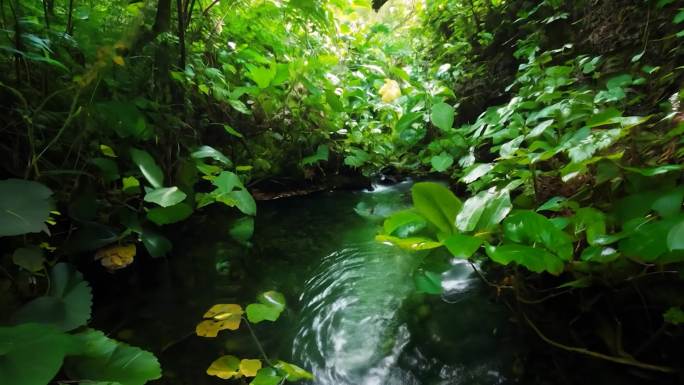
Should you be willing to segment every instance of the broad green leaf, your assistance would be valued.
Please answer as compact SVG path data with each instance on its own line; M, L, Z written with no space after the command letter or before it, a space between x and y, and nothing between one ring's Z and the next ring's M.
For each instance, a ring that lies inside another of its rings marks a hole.
M161 235L156 232L149 230L145 230L141 233L140 238L149 254L154 258L156 258L164 256L170 252L172 248L172 243L165 237Z
M130 138L140 140L149 139L153 134L151 128L147 126L145 116L137 107L133 102L128 101L124 102L116 101L109 101L111 102L99 103L96 107L96 112L98 117L104 125L113 129L120 138Z
M229 158L228 158L223 154L219 151L209 146L204 145L199 148L191 153L191 157L195 159L202 159L209 158L221 163L228 168L232 167L232 163Z
M529 270L537 273L548 272L554 275L558 275L563 271L564 265L563 261L556 256L543 249L528 246L512 244L505 244L497 247L489 245L485 247L488 256L494 261L500 264L505 265L514 262L525 267Z
M30 272L34 273L42 270L44 266L45 260L42 249L38 247L34 246L29 246L31 247L19 248L15 250L12 257L14 264L25 269Z
M233 191L227 195L231 200L235 202L235 206L245 215L255 216L257 212L257 208L256 203L254 199L250 193L245 189Z
M53 209L53 203L51 197L52 191L40 183L25 180L15 179L0 180L0 236L11 236L29 233L36 233L42 231L47 230L45 223L48 220L50 213Z
M256 376L250 383L250 385L279 385L283 379L283 377L277 373L275 369L271 368L263 368L258 371Z
M254 303L247 306L245 310L249 321L253 323L258 323L266 320L272 322L277 320L282 312L285 308L285 298L281 293L274 291L269 291L261 294L257 297L258 303Z
M507 189L491 194L488 202L481 216L476 227L477 231L485 231L489 230L497 225L506 218L512 209L509 190Z
M564 203L566 202L567 198L559 196L556 196L551 198L535 210L538 211L552 211L556 212L560 210L565 207Z
M651 208L664 218L669 218L678 215L682 209L682 204L684 201L684 186L683 186L669 190L661 192L652 204Z
M433 294L441 294L443 290L442 287L442 280L440 274L429 271L419 270L414 275L414 282L418 293Z
M133 163L136 164L147 181L155 188L159 188L163 187L164 180L164 176L162 171L150 154L147 151L131 148L130 152Z
M119 169L117 163L112 160L113 159L96 157L97 158L91 158L88 162L96 166L100 171L105 184L116 180L120 177L119 173Z
M665 174L670 172L681 171L684 169L684 166L680 165L675 165L669 164L671 165L665 165L654 167L646 168L626 167L622 167L626 170L640 174L644 176L650 177Z
M86 324L90 318L91 314L92 295L90 287L81 274L72 266L66 263L58 263L52 269L50 275L50 289L47 295L39 297L26 304L14 314L14 320L19 323L36 323L53 325L64 331L70 331Z
M473 182L477 180L488 173L494 168L494 164L486 163L484 164L480 164L472 166L461 179L462 182L468 184Z
M317 147L316 153L313 154L302 159L301 164L304 166L311 165L319 162L320 161L327 161L329 157L329 149L327 145L322 144Z
M670 251L679 250L684 250L684 219L671 228L668 233L667 240L667 246Z
M656 262L660 257L669 252L672 246L678 247L682 241L673 239L673 242L669 242L669 236L672 230L680 229L678 225L682 220L682 216L648 223L638 226L630 236L624 239L619 242L619 249L624 255L642 260L646 262Z
M279 372L283 373L286 380L291 382L295 382L301 380L313 380L314 376L309 372L294 364L279 360L273 365Z
M167 207L175 205L183 201L187 196L186 194L175 186L171 187L164 187L155 189L148 192L144 197L144 201L148 202L155 203L162 207Z
M675 325L679 325L684 324L684 312L681 308L677 307L671 307L663 314L663 318L665 322Z
M85 348L79 355L67 358L65 364L66 370L70 377L84 380L108 382L114 382L123 385L142 385L150 381L161 377L161 369L157 358L151 353L146 351L106 337L104 333L97 330L90 329L74 335Z
M554 120L547 120L538 124L527 136L527 138L534 138L539 136L543 134L554 122Z
M156 207L148 210L146 215L149 220L158 225L165 225L179 222L188 218L192 214L193 210L191 206L185 203L179 203L175 205L166 207Z
M244 244L248 242L252 236L254 231L254 218L250 216L240 218L233 222L229 231L230 236L235 240L240 243Z
M132 176L128 176L130 177L126 177L122 178L122 191L127 194L136 194L140 192L140 183L137 178L136 178Z
M456 217L456 226L459 231L464 232L469 232L475 230L485 230L494 226L503 220L508 214L512 208L508 191L497 191L495 187L479 193L465 201L461 210Z
M386 235L396 235L401 238L407 237L425 228L427 224L426 220L419 214L413 210L403 210L394 213L384 221L383 228Z
M460 234L454 234L441 241L453 256L460 259L468 259L479 249L483 242L482 238Z
M580 259L587 262L606 263L612 262L618 258L620 254L617 250L611 247L591 246L583 250Z
M412 198L415 209L425 218L441 231L449 234L453 233L455 224L456 215L461 209L461 201L446 187L440 184L431 182L418 182L412 188Z
M62 366L65 355L77 353L80 345L72 335L64 333L53 326L30 323L11 327L0 327L0 379L4 385L28 385L47 384L51 382Z
M431 158L431 164L434 170L438 172L444 172L452 166L454 162L454 158L450 155L443 151L442 153Z
M526 210L522 210L512 214L505 219L503 223L504 233L505 237L513 242L536 246L543 245L548 250L553 252L562 260L566 261L570 260L573 254L573 248L572 241L569 235L560 230L555 226L545 217L533 211Z
M247 77L255 82L259 88L264 89L268 87L276 75L276 65L271 65L267 67L256 66L251 64L246 65L248 71L246 74Z
M445 103L438 103L433 106L431 112L431 120L434 125L439 128L445 131L450 130L453 125L455 112L454 108L450 105Z
M585 207L577 210L573 219L575 236L585 231L587 242L591 245L595 245L597 238L606 234L605 214L597 209Z

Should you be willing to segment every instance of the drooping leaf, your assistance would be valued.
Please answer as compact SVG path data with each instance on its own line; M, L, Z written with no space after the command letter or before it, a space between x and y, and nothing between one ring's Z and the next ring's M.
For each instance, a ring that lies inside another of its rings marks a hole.
M442 130L446 131L452 128L454 120L454 116L455 112L454 107L448 104L444 103L438 103L433 106L431 112L431 120L434 125Z
M386 235L395 235L401 238L407 237L425 228L427 222L422 216L413 210L402 210L394 213L384 221L383 228Z
M170 252L172 248L172 244L167 238L156 232L151 230L146 229L141 233L140 238L149 254L154 258L156 258L164 256Z
M52 325L64 331L70 331L86 324L90 318L91 312L92 296L91 289L87 282L83 280L83 276L72 266L66 263L58 263L52 269L50 275L51 286L47 295L39 297L26 304L15 313L13 319L19 323L29 323L29 322Z
M523 245L511 244L506 244L499 246L493 246L489 245L485 246L486 253L492 260L500 264L505 265L514 262L525 267L529 270L537 273L548 272L554 275L558 275L563 271L564 265L563 261L558 257L543 249Z
M79 349L79 344L72 335L64 333L54 326L31 323L10 327L0 327L0 378L3 384L20 385L26 385L49 384L59 371L66 355L77 353Z
M179 203L172 206L166 207L158 207L148 210L147 215L146 215L149 220L158 225L165 225L179 222L188 218L192 214L193 210L191 206L185 203Z
M224 154L217 150L212 147L204 145L199 148L191 153L191 157L195 159L201 159L210 158L214 160L223 164L224 166L229 168L232 167L232 163L229 158L224 155Z
M291 382L295 382L301 380L313 380L314 376L309 372L294 364L279 360L273 365L279 372L283 373L286 380Z
M161 377L161 369L157 358L151 353L141 349L109 338L101 331L90 329L74 335L85 349L79 355L67 358L65 364L66 370L70 377L85 380L118 383L122 385L142 385L150 381Z
M665 322L675 325L679 325L684 324L684 312L681 308L677 307L671 307L663 314L663 318Z
M440 184L431 182L419 182L414 185L412 189L412 197L415 208L420 214L440 230L445 233L453 233L455 224L455 219L462 206L461 202L448 188Z
M457 233L450 236L443 240L442 242L453 256L460 259L469 259L479 248L483 242L481 238Z
M144 201L157 204L162 207L167 207L175 205L183 201L187 196L186 194L177 187L173 186L174 187L167 187L157 188L148 192L144 197Z
M429 271L421 270L414 274L414 281L416 288L419 293L432 294L441 294L443 290L442 287L442 282L441 275L437 273Z
M396 246L403 249L414 251L427 250L437 248L442 246L441 242L437 242L428 238L422 237L416 237L400 238L391 236L383 235L376 235L375 240L382 243Z
M44 266L45 259L43 255L43 251L39 247L33 246L29 246L31 247L19 248L15 250L12 257L14 264L23 268L30 272L34 273L42 270Z
M53 209L53 204L51 199L52 191L40 183L25 180L15 179L0 180L0 236L11 236L39 232L47 229L45 222L48 220L50 213Z
M136 164L147 181L155 188L159 188L163 187L164 180L164 176L162 171L153 158L147 151L131 148L130 152L133 163Z

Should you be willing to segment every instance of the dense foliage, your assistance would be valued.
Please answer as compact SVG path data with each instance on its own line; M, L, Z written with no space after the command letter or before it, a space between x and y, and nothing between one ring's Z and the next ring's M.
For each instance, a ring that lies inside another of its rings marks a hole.
M326 183L335 176L370 177L380 175L440 178L448 184L422 182L413 186L413 208L386 217L378 240L430 255L413 277L420 292L440 294L440 275L451 258L469 259L492 290L493 297L509 305L518 324L536 340L569 353L565 365L577 368L583 355L636 368L640 377L659 379L655 373L679 372L684 313L681 293L684 261L683 111L684 9L676 0L544 1L465 0L387 1L351 0L119 1L99 2L6 0L0 3L0 97L3 101L0 179L0 271L0 322L0 383L46 385L53 377L137 385L162 376L154 355L110 338L87 326L91 318L92 290L81 273L96 263L107 272L135 268L151 258L175 257L170 232L189 218L223 205L233 220L229 235L238 244L249 248L258 208L254 197L265 180L291 187ZM252 305L222 304L206 313L196 333L207 337L248 322L275 321L286 304L278 292L266 292ZM225 379L251 377L253 385L310 378L306 370L263 354L263 360L220 356L207 372Z

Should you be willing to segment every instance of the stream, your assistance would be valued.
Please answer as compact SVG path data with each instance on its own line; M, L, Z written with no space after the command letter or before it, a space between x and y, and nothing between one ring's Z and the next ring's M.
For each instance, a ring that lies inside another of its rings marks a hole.
M95 294L117 298L113 305L96 310L94 324L133 344L157 347L165 378L153 383L186 385L223 384L227 381L205 375L205 370L214 359L224 354L232 354L244 358L259 358L260 354L244 325L237 331L223 331L214 339L197 337L193 332L204 311L216 303L251 303L259 292L274 290L282 292L288 303L286 311L277 322L254 325L254 331L269 355L294 363L312 372L316 378L309 385L384 385L513 384L515 361L522 355L505 306L492 300L491 294L467 263L439 260L449 268L443 275L444 293L440 296L417 293L412 276L418 264L425 256L378 243L374 239L383 217L410 204L410 181L391 186L376 186L370 191L339 191L261 202L251 245L239 245L226 234L232 220L225 210L210 209L193 223L179 230L172 259L157 260L153 269L111 277L113 289Z

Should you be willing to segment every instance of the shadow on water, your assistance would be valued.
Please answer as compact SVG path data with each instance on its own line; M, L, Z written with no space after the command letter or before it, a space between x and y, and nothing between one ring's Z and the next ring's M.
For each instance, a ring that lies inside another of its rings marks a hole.
M215 340L193 336L194 326L207 308L216 303L249 303L261 291L276 290L285 293L289 308L277 323L255 325L256 332L270 355L293 362L313 372L316 377L313 385L391 385L508 384L517 352L503 305L493 303L469 265L454 262L444 276L445 292L442 297L417 294L411 275L421 257L375 242L373 238L384 216L409 204L410 183L406 182L390 187L379 187L369 192L332 192L260 203L251 248L236 244L227 235L231 220L222 210L211 210L208 215L182 230L175 241L176 248L173 257L149 270L142 290L96 312L95 323L134 343L145 346L156 346L166 376L158 383L181 385L226 384L225 380L210 377L203 373L214 359L224 354L256 359L259 355L246 330L224 331Z

